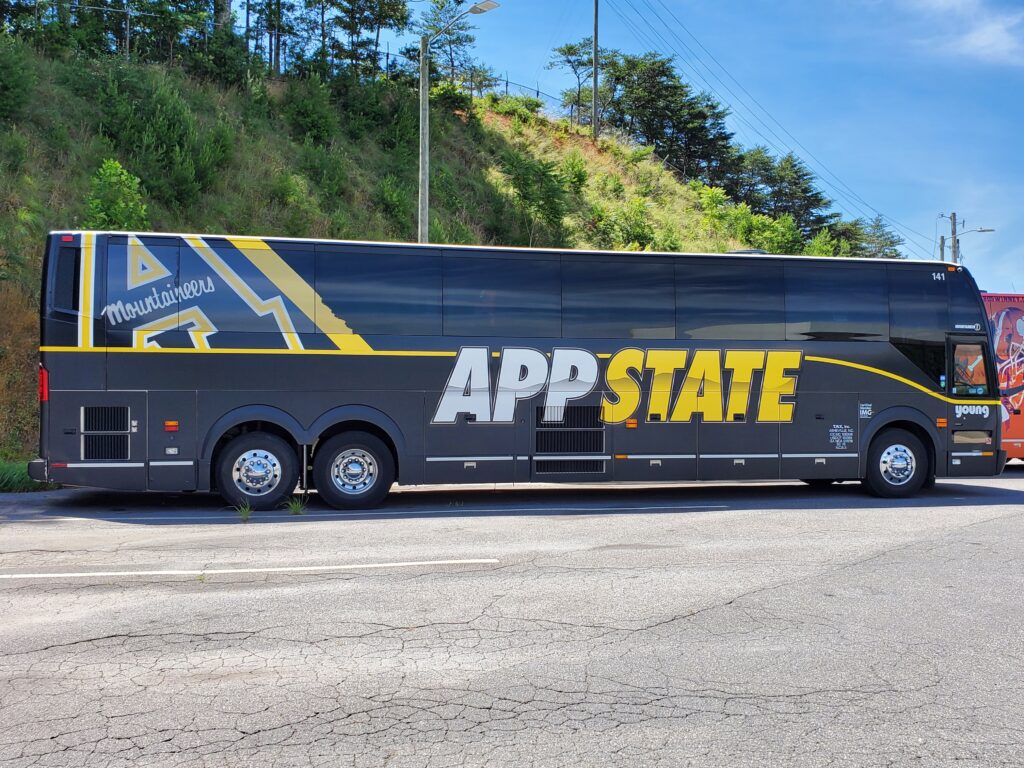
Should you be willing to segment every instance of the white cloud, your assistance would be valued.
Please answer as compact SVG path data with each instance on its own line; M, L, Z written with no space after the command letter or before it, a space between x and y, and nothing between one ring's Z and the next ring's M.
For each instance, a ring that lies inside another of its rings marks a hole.
M904 0L909 7L923 14L934 23L935 33L927 45L944 52L991 63L1018 66L1024 66L1024 11L1009 12L994 7L992 3L985 0Z

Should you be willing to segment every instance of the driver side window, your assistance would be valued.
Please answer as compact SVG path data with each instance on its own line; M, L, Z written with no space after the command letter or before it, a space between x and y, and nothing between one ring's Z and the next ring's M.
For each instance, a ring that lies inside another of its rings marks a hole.
M982 344L956 343L954 347L953 395L989 395L989 390Z

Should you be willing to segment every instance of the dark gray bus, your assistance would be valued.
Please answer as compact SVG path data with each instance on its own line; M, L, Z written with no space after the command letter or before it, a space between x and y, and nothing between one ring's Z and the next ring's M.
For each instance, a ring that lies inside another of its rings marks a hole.
M999 399L982 301L969 272L946 264L765 256L589 252L166 234L73 231L51 233L47 242L41 312L40 457L29 465L33 478L80 486L159 491L217 491L231 503L273 509L298 487L315 490L334 507L363 509L380 503L396 480L402 484L800 479L814 485L859 479L875 494L907 497L940 477L992 476L1001 472Z

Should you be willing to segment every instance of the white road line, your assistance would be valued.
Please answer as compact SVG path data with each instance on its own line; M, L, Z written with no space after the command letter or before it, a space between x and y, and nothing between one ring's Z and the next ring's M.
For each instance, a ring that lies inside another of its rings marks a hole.
M200 576L220 574L291 573L324 572L375 569L383 569L428 566L461 565L486 565L499 563L498 559L465 559L457 560L416 561L341 565L295 566L279 567L182 570L122 571L46 573L0 574L0 579L8 580L19 579L61 579L103 577L161 576Z
M300 516L294 516L286 513L262 514L255 511L249 522L284 521L300 522L304 519L323 519L340 522L392 517L419 517L503 513L511 514L532 513L555 514L570 512L599 514L613 512L636 512L666 510L719 510L730 509L728 505L673 505L644 506L528 507L511 508L507 507L479 508L457 506L441 509L393 509L340 512L307 512ZM111 523L182 522L192 522L239 521L237 514L184 515L176 516L153 516L142 513L111 514L101 517L94 513L84 513L80 516L61 516L37 517L21 520L14 516L0 518L0 522L8 524L31 524L65 522L107 522Z

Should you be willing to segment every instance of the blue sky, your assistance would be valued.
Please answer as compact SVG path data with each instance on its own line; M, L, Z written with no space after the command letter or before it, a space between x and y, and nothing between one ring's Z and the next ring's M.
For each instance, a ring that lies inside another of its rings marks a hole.
M897 230L915 245L906 252L921 259L934 253L937 234L949 231L949 221L936 216L956 211L968 227L995 227L996 233L969 233L961 239L964 260L984 290L1024 292L1024 14L1023 0L628 0L601 0L601 44L630 52L676 53L684 77L703 90L709 82L737 112L730 124L740 142L748 145L770 141L783 149L794 149L824 178L823 189L840 203L845 216L871 214L865 203L902 223ZM503 6L476 19L476 56L512 79L556 94L570 82L544 66L554 45L584 37L592 30L592 0L501 0ZM730 80L671 17L673 13L736 81ZM842 182L826 174L808 155L812 155ZM706 62L718 78L713 77L698 61ZM772 117L756 109L754 98Z

